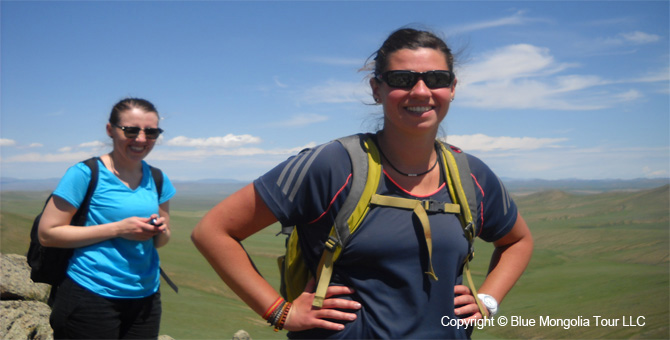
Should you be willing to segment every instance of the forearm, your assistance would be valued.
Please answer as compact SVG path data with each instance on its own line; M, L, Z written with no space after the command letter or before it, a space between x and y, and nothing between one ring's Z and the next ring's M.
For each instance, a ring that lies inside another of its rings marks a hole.
M266 309L276 300L279 295L276 291L255 269L246 252L238 241L228 236L204 231L200 224L193 234L192 239L197 248L203 255L221 278L245 303L259 315L263 315Z
M78 248L87 246L104 241L111 238L117 237L117 229L112 222L111 224L84 227L68 225L45 227L40 226L39 235L39 241L43 246L61 248Z
M255 233L276 221L276 219L256 192L251 183L220 203L207 213L194 229L192 233L192 241L217 273L230 288L259 315L263 315L267 308L273 304L279 295L276 291L256 270L240 242Z
M159 248L165 246L169 241L171 237L171 232L169 227L166 223L166 227L165 231L155 236L154 237L154 246L155 248Z
M162 218L162 223L166 230L154 236L154 246L157 248L164 246L168 243L171 237L170 219L169 210L169 200L159 206L159 218Z
M493 296L500 303L512 288L525 270L530 260L533 249L533 239L523 218L519 215L515 224L511 232L500 241L495 243L496 247L493 253L491 260L488 275L479 290L479 292Z

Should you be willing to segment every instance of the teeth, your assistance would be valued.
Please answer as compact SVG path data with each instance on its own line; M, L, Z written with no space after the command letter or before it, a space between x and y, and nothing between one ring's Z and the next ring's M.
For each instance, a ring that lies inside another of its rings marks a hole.
M414 112L425 112L430 110L433 108L430 106L417 106L413 107L407 107L407 110Z
M132 149L131 150L138 152L140 152L144 150L146 148L142 147L133 146L129 147Z

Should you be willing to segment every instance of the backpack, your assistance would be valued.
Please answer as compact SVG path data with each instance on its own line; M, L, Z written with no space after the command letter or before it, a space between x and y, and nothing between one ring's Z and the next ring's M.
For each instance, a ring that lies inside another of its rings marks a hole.
M438 141L443 165L441 169L453 203L385 196L376 193L382 174L380 153L374 141L367 134L357 134L335 140L346 149L352 163L352 179L351 190L337 214L324 248L316 273L317 285L313 306L321 308L333 271L333 266L352 235L361 223L372 205L388 206L412 210L422 224L428 252L428 275L432 280L437 280L432 267L432 242L429 222L427 213L450 213L457 214L469 244L469 253L463 264L463 271L482 315L486 309L477 297L477 292L469 268L469 261L473 258L474 252L473 242L477 232L474 224L479 214L476 203L475 187L466 155L458 148ZM312 275L304 262L299 243L297 230L292 226L285 226L280 233L288 235L285 254L277 259L281 276L280 293L287 301L292 301L301 294Z
M67 267L74 250L73 248L64 248L44 247L39 242L38 231L39 224L45 207L54 194L52 192L46 200L42 212L35 217L31 230L31 239L27 257L28 264L31 268L31 279L35 282L46 283L52 285L52 289L49 299L52 303L58 285L65 279ZM91 178L87 188L87 191L83 200L71 221L71 225L80 226L84 226L86 222L88 212L91 198L97 186L99 172L98 163L99 157L93 157L82 162L91 169ZM156 186L158 197L160 198L162 192L163 178L162 170L149 166ZM178 288L160 267L160 273L169 285L177 292Z

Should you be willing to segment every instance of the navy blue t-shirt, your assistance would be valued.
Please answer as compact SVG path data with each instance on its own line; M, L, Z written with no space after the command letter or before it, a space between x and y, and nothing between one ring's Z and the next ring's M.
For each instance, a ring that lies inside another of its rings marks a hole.
M337 332L318 329L289 333L289 338L468 338L464 328L443 326L442 321L457 318L454 313L454 286L461 283L462 264L468 252L468 244L457 216L452 214L429 214L433 246L432 264L439 280L435 281L427 277L428 254L421 224L411 210L380 206L372 206L367 216L352 236L335 265L331 285L344 285L355 289L354 295L341 297L355 300L362 305L354 322L344 322L345 329ZM253 182L256 190L283 226L296 225L307 266L315 273L324 244L339 209L344 202L351 186L351 163L345 149L337 142L331 142L302 152L290 158ZM480 239L491 242L497 240L510 231L516 220L517 209L498 177L482 162L474 156L468 155L482 217L476 222ZM445 184L428 196L417 197L399 187L385 172L376 193L391 196L452 202Z

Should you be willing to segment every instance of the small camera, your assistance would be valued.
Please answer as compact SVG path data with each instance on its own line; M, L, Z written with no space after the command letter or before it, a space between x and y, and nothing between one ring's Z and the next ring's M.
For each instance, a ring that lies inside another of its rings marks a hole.
M149 224L153 225L157 227L159 227L163 225L162 223L158 224L157 219L158 218L154 218L149 221Z

